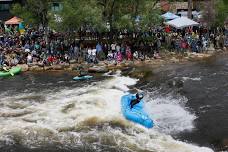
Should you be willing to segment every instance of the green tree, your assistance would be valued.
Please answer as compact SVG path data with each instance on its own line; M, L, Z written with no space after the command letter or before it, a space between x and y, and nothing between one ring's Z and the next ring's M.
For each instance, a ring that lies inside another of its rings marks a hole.
M224 25L224 21L227 19L228 15L228 2L225 0L218 0L216 3L215 8L216 12L215 25L219 26L223 26Z
M158 14L160 14L156 5L158 2L158 0L97 0L99 5L100 5L103 13L103 19L110 24L110 28L112 32L113 29L121 30L122 29L134 30L134 32L137 28L144 29L152 25L159 23L159 18ZM140 20L138 24L136 20L139 16Z
M102 13L100 9L98 7L96 1L92 0L84 0L86 1L78 0L65 0L63 4L63 10L60 14L61 17L63 21L62 24L63 29L68 30L74 30L78 31L82 28L86 26L89 27L94 28L98 30L104 29L104 24L102 18Z
M47 27L48 25L49 18L48 17L48 11L50 7L50 4L51 0L26 0L24 5L16 4L12 7L11 11L13 14L18 16L22 18L26 24L38 25L42 25L43 27Z
M141 22L138 24L140 24L139 28L145 31L160 24L161 22L161 15L160 17L161 13L160 8L157 7L157 1L145 0L143 1L145 2L140 2L141 6L139 8L139 16L141 16Z
M47 29L49 21L49 15L48 13L50 9L50 5L52 1L53 0L26 0L24 5L16 4L12 7L11 11L13 14L18 16L22 18L25 23L26 24L36 26L42 26L45 32L45 39L47 43L48 41L48 31Z
M206 24L207 22L207 26L223 26L224 24L224 22L228 16L228 2L225 0L210 0L205 3L204 4L202 9L203 11L203 19Z

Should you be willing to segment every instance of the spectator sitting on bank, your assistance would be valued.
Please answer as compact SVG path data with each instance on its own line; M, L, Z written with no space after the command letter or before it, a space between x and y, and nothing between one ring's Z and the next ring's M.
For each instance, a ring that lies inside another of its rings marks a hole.
M64 61L67 63L69 63L70 58L68 54L66 52L64 56Z
M137 52L136 50L133 54L134 59L138 60L139 56L138 50Z
M27 63L28 65L32 64L33 61L32 56L30 53L27 55Z
M30 49L30 46L28 42L27 41L25 45L24 46L25 51L26 49Z
M113 56L114 56L112 52L113 51L109 51L107 56L107 60L110 61L114 59Z
M154 55L154 59L161 59L161 58L158 52L155 52Z

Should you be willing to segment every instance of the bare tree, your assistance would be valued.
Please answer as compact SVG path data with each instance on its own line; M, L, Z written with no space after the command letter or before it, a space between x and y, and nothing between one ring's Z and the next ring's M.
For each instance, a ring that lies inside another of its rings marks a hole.
M212 26L215 21L216 17L215 5L215 1L214 0L211 0L207 1L205 4L204 2L203 14L203 18L204 24L205 22L207 26Z
M192 0L188 0L188 18L190 18L191 20L192 16Z

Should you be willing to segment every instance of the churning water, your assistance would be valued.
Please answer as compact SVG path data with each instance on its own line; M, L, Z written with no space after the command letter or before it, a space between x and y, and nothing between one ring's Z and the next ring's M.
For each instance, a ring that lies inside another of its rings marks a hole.
M210 148L198 146L183 140L174 139L172 136L183 132L191 132L195 127L194 122L198 116L186 106L188 99L180 94L174 97L172 91L165 94L160 94L160 87L145 86L140 89L146 93L145 102L145 106L146 110L154 120L156 126L152 129L147 129L139 125L126 120L121 113L120 100L122 95L127 94L130 88L138 83L137 79L123 76L119 73L112 75L107 75L91 81L83 81L81 82L71 81L73 75L65 74L61 74L57 75L52 73L41 74L31 74L27 73L12 78L0 80L0 85L1 89L0 94L0 151L20 152L35 151L86 151L130 152L134 151L138 152L142 151L155 152L213 152ZM187 81L188 78L182 78Z

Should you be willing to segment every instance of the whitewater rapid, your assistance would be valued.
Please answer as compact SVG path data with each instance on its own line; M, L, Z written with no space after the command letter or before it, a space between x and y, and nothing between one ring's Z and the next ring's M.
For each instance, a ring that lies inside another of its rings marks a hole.
M129 86L134 86L139 80L123 76L119 73L111 76L104 80L86 85L82 87L66 88L56 92L51 89L39 92L25 93L21 93L13 96L6 93L1 94L0 105L0 150L2 146L18 144L29 148L40 147L48 145L59 145L70 148L88 145L92 149L98 151L113 149L117 151L145 151L168 152L212 152L213 150L173 139L171 134L190 130L195 128L193 122L197 117L185 107L187 99L183 97L174 100L171 95L163 96L153 96L155 92L150 92L146 90L142 90L146 93L145 100L146 110L154 121L156 126L152 129L148 129L124 119L121 112L120 101L122 95L127 94L129 90Z

